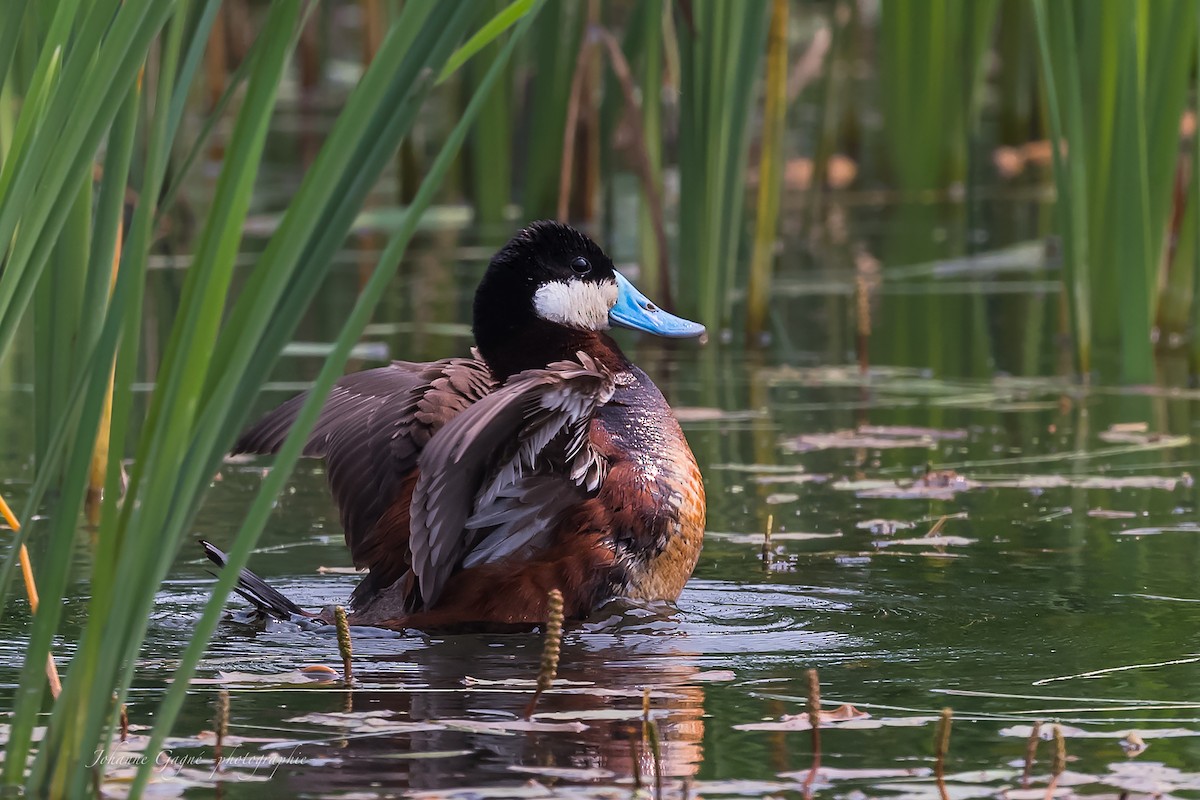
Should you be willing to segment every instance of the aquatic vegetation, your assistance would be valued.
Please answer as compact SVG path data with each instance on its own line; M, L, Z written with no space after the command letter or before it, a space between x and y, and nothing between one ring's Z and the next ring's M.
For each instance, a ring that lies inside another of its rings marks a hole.
M57 480L61 493L43 533L48 548L37 578L44 600L32 622L27 661L6 744L3 782L58 796L78 796L91 778L86 767L95 742L107 742L131 683L154 597L230 439L309 303L373 181L414 122L431 83L420 76L443 69L471 30L486 21L472 7L413 2L380 47L245 285L231 301L232 270L283 71L301 21L299 4L273 5L248 63L244 96L201 229L142 427L131 431L143 318L147 258L166 176L167 155L176 139L184 106L220 3L64 3L57 4L44 36L33 13L25 14L28 52L36 66L20 90L25 97L0 173L0 238L8 243L0 286L0 356L9 351L28 307L68 315L73 325L33 326L56 337L38 380L40 447L36 480L0 582L8 590L16 557L49 485ZM86 625L27 775L25 769L45 690L45 661L60 623L73 543L100 423L111 405L111 442L138 441L122 503L122 458L109 459ZM536 10L536 4L517 24L433 165L329 355L326 386L341 369L489 89ZM164 698L148 741L152 751L163 743L231 585L218 586L178 668L178 690ZM286 451L246 520L231 559L243 563L290 469ZM143 180L114 284L111 277L126 176L135 160ZM95 229L85 212L90 202L93 155L106 135L108 144ZM154 105L142 104L140 70L149 63L156 76ZM142 764L132 784L135 794L149 778L153 759ZM297 425L299 435L314 421L312 412ZM87 290L71 302L65 287ZM132 134L138 124L147 132L143 142ZM18 73L7 72L5 85L15 85Z
M1196 7L1182 0L931 2L486 2L243 3L239 0L13 0L0 32L0 417L6 419L0 490L22 514L3 534L3 782L34 795L137 794L150 779L169 792L247 794L234 781L276 780L318 796L536 796L628 798L632 787L676 797L824 792L858 796L1043 798L1050 793L1195 793L1196 658L1185 644L1195 627L1196 390L1182 388L1195 373L1197 256ZM464 286L514 220L555 215L568 152L568 213L641 267L641 282L721 330L773 335L758 352L714 344L700 356L639 346L639 360L671 396L705 469L713 521L699 573L675 608L619 608L561 632L556 676L525 721L544 647L540 636L381 636L353 628L353 693L334 639L279 622L264 630L221 619L232 577L214 582L189 552L193 535L237 535L236 566L254 550L313 606L340 599L358 578L329 543L341 535L312 470L289 477L295 448L270 472L221 457L262 389L327 388L349 359L438 358L466 344ZM820 765L813 763L807 669L821 668ZM16 579L27 551L43 600L33 614ZM83 768L95 742L107 743L105 781ZM933 740L946 699L955 707L951 742ZM51 701L47 663L64 672L63 700ZM1080 387L1079 373L1141 385ZM412 241L421 245L392 289L385 289ZM564 141L570 104L577 104L579 136Z

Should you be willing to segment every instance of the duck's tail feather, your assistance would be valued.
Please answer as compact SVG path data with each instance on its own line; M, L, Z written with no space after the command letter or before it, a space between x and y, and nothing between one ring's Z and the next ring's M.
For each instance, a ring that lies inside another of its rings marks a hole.
M240 570L237 584L233 590L261 611L280 620L288 621L296 616L309 617L315 616L313 612L305 611L284 595L270 586L261 578L249 570L244 568ZM228 555L208 541L201 539L199 543L208 559L224 569L228 560Z

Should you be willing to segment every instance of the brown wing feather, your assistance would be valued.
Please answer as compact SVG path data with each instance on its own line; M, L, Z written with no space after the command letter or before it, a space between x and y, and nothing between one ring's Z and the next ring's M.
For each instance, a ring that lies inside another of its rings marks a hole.
M503 554L508 550L488 541L483 530L471 529L470 519L487 521L499 502L513 516L522 516L507 491L530 473L549 471L562 477L568 491L595 490L603 479L603 459L588 446L588 429L595 410L611 398L614 386L613 377L587 354L578 353L579 362L565 361L520 373L449 422L419 456L419 475L412 497L410 550L424 608L435 605L450 576L463 565L464 560L481 542ZM534 542L538 531L526 531L524 545Z
M414 488L418 455L435 433L458 413L489 393L495 384L485 363L479 358L458 358L426 363L396 362L389 366L348 375L335 384L304 450L305 455L325 458L332 493L340 511L341 520L354 563L372 570L356 589L353 600L359 604L404 575L408 569L409 499ZM301 395L287 401L246 431L235 446L234 453L275 453L282 444L307 395Z

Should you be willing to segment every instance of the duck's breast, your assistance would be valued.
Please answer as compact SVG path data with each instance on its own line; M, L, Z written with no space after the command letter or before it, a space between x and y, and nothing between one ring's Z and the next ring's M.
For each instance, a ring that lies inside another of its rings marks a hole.
M629 379L617 389L612 400L602 408L593 424L593 439L610 461L610 469L598 498L611 518L611 536L619 567L614 594L640 600L676 600L694 570L702 545L706 514L703 482L695 458L665 398L648 376L636 367L629 368Z

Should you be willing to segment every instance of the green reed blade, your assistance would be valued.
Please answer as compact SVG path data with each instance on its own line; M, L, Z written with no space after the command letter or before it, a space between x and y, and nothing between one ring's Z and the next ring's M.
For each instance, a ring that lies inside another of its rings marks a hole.
M217 439L216 433L225 431L229 423L211 410L221 406L232 411L234 426L246 411L245 405L232 406L234 393L209 394L211 407L197 420L200 428L196 429L173 491L166 492L175 499L164 526L167 531L182 531L194 512L199 489L205 486L228 438ZM459 35L431 16L430 35L417 37L416 42L429 42L440 38L437 50L439 61L447 57ZM160 552L145 558L146 568L154 572L147 582L156 586L169 567L173 551ZM132 608L132 618L140 621L134 634L138 638L144 634L145 622L153 597L152 593L139 600L139 607ZM347 135L366 141L369 152L377 147L378 137L371 135L370 125L350 123ZM449 6L460 30L473 14L463 6ZM342 196L336 185L316 184L316 190L342 203ZM393 84L412 88L412 82L393 72L385 71L380 61L380 69ZM115 618L125 618L123 611L127 598L119 591L113 605ZM354 169L354 183L378 174L378 170L362 170ZM119 692L128 684L132 670L132 662L124 667ZM261 351L261 342L257 349L254 341L242 340L241 351ZM277 284L292 286L295 282L289 277L277 274ZM241 371L232 371L229 376L243 386L246 382ZM383 103L384 113L394 116L397 112L395 104ZM261 382L265 376L264 372L254 372L254 380ZM345 219L342 237L353 218L352 214ZM307 230L321 229L327 227L320 224L309 224ZM331 140L326 143L327 148L339 147L339 143ZM246 364L250 359L239 354L240 363ZM126 574L129 570L118 567L119 573ZM130 521L130 527L136 527L137 519ZM281 262L274 266L291 268ZM152 549L141 547L141 553ZM260 261L265 269L270 265Z
M733 4L703 0L691 4L696 30L689 31L686 23L679 23L681 82L679 153L680 187L679 218L679 270L680 306L684 313L693 314L712 327L729 324L729 290L740 271L738 267L743 223L744 181L748 144L747 131L767 26L769 5L763 0Z
M158 214L161 219L166 210L173 206L176 197L188 178L196 160L204 150L212 133L222 118L232 99L239 94L254 65L263 41L260 37L256 37L246 55L228 79L221 95L212 109L205 117L195 138L189 146L183 158L178 160L170 181L158 206ZM182 102L187 97L186 86L182 81L176 94ZM173 130L178 126L168 123L169 130ZM220 0L212 0L218 4Z
M1062 234L1064 277L1079 369L1085 377L1091 370L1092 326L1090 312L1090 264L1088 260L1086 201L1087 195L1083 159L1080 155L1086 149L1076 43L1071 9L1062 3L1032 0L1043 88L1049 119L1052 144L1067 141L1075 147L1066 158L1058 146L1052 146L1058 212ZM1060 103L1060 86L1064 87L1065 110Z
M0 30L0 86L5 85L11 74L11 69L16 51L19 37L24 24L25 12L30 0L11 0L5 9L6 23Z
M763 334L768 311L775 250L784 163L783 140L787 101L787 52L788 0L773 0L767 53L766 92L759 172L759 183L752 258L747 286L746 330L747 342L757 341Z
M534 0L514 0L502 8L466 42L453 53L439 74L436 83L440 84L469 60L498 38L505 31L527 15L533 7Z
M1144 106L1144 55L1138 41L1143 33L1144 19L1135 6L1138 0L1119 0L1128 24L1122 33L1115 126L1114 149L1119 154L1112 166L1114 174L1114 200L1119 199L1122 212L1108 230L1116 260L1116 281L1121 297L1119 320L1121 335L1120 357L1122 379L1142 383L1153 380L1153 361L1150 340L1150 310L1151 298L1145 275L1157 273L1157 265L1151 258L1145 131L1142 110Z
M525 217L530 219L551 218L556 212L566 113L575 63L580 45L580 17L586 4L553 2L540 15L528 37L533 73L526 116L528 128L525 139L524 158L526 165L521 197Z
M487 235L503 227L506 210L511 198L512 174L512 134L515 124L512 92L506 79L495 91L490 93L481 113L480 123L468 136L468 192L474 206L478 220ZM500 45L494 42L478 46L476 58L463 69L464 91L471 94L484 76L490 72L490 65L498 56ZM499 13L511 9L515 2ZM472 40L479 38L482 29Z
M663 183L663 132L662 93L664 74L664 15L670 13L670 9L656 0L642 0L640 11L642 18L642 45L637 51L642 59L637 71L641 94L642 119L645 138L644 143L651 171L651 178L658 187L661 198ZM641 280L647 291L653 291L657 301L664 304L672 303L671 274L660 269L660 255L650 207L651 200L642 189L638 220L638 238L640 254Z
M530 14L518 27L492 64L444 145L407 212L403 224L386 247L354 308L275 461L230 550L228 564L222 571L169 687L155 715L157 722L147 749L151 752L157 750L179 711L186 696L189 682L223 611L225 599L236 582L238 570L245 564L277 497L291 474L310 431L315 424L326 395L341 373L353 345L357 342L398 266L414 233L421 215L431 202L474 120L479 114L488 94L504 72L515 45L526 34L533 16L545 0L538 0ZM145 764L139 771L133 787L135 791L145 784L153 765Z
M158 583L149 567L173 555L175 547L148 547L136 539L161 538L176 542L177 532L156 524L166 517L172 498L178 494L169 487L186 465L187 439L205 377L204 367L224 308L225 292L240 238L277 91L290 50L298 16L298 5L277 4L267 19L262 58L249 83L214 194L214 203L200 237L191 273L196 279L185 291L172 336L179 349L181 369L160 371L154 401L164 408L163 425L142 435L162 439L145 448L147 460L134 466L135 475L145 469L151 474L140 485L142 494L131 493L125 504L137 506L124 533L129 540L116 560L105 559L123 579L112 587L112 614L93 618L93 624L110 629L104 638L109 658L97 658L98 669L82 673L72 669L67 677L123 693L126 683L115 680L116 654L135 652L144 634L147 608L139 619L136 609L138 591L130 577L140 575L141 595ZM81 776L61 764L78 757L77 740L67 740L57 758L51 779L56 786L81 781ZM82 722L83 741L93 741L108 715L109 702L98 702ZM177 58L186 6L178 11L170 40Z
M111 0L99 0L88 9L45 115L43 127L50 135L33 138L23 159L9 158L15 166L11 183L0 197L0 241L13 242L0 282L0 358L4 357L22 313L28 303L49 251L38 244L54 240L65 221L68 206L63 199L91 170L91 158L108 129L128 83L133 80L153 38L171 11L162 4L146 9L146 0L131 0L120 5L108 27L99 26L107 35L94 59L85 59L87 45L100 36L90 28ZM12 238L19 219L23 235ZM77 114L76 124L68 124L68 114Z

